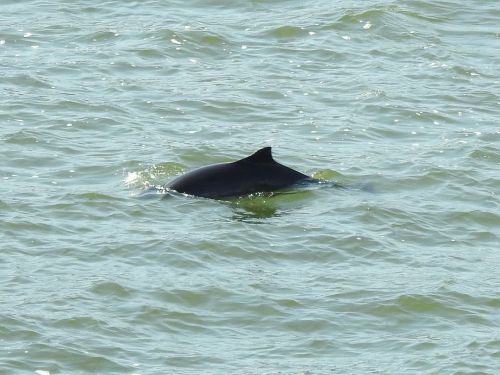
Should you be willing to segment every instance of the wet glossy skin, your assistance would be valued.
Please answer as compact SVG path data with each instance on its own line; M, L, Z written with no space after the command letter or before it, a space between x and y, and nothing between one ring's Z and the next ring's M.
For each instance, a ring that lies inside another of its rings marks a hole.
M164 186L168 189L191 195L209 198L223 198L240 196L260 192L269 192L285 188L301 181L310 180L310 177L278 163L272 157L271 148L267 147L260 150L248 157L235 162L210 165L193 170L177 178Z

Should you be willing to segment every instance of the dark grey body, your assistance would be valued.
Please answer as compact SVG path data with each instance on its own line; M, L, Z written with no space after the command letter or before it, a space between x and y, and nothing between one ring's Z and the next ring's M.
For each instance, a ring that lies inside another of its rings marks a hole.
M276 162L272 157L271 147L266 147L243 159L230 163L215 164L196 169L181 176L166 184L164 188L191 195L215 199L241 196L259 192L270 192L285 188L304 181L315 181L308 176Z

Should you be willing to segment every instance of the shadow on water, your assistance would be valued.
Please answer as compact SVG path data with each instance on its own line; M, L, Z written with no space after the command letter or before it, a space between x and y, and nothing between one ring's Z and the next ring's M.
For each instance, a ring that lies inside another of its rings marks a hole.
M219 202L228 206L234 211L233 219L240 221L251 221L255 222L255 220L281 216L289 210L297 207L297 204L313 196L313 191L309 190L291 190L289 191L284 191L268 193L257 193L242 197L237 197L230 199L221 199ZM167 191L161 187L155 186L148 186L136 196L138 199L153 200L151 199L164 200L171 200L175 198L191 198L184 194L173 191ZM196 198L202 200L210 198Z
M249 196L239 198L235 200L225 202L234 210L233 219L241 222L262 223L261 219L266 219L274 217L279 217L287 213L289 209L296 208L298 203L302 202L313 196L313 191L300 190L298 191L287 191L271 193L264 193L253 194Z
M328 180L320 180L313 183L307 183L303 185L294 186L291 190L280 191L271 193L258 193L228 201L225 201L234 211L233 219L244 222L259 223L263 223L265 219L282 216L296 209L315 196L316 191L327 189L354 190L362 191L370 193L374 192L370 183L352 183L345 180L341 182Z

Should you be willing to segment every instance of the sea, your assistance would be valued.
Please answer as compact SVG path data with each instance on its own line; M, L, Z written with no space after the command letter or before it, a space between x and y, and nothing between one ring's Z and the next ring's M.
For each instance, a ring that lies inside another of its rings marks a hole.
M318 374L477 374L500 375L500 2L496 0L231 0L22 0L0 0L0 373L5 375ZM271 147L276 161L328 183L223 201L176 194L142 194L196 167L242 159L263 147Z

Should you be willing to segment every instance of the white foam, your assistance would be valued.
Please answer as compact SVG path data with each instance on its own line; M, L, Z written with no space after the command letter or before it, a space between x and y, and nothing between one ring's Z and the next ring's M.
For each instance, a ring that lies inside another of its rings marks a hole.
M127 185L133 184L139 180L139 176L137 172L128 172L127 176L124 180L124 183Z

